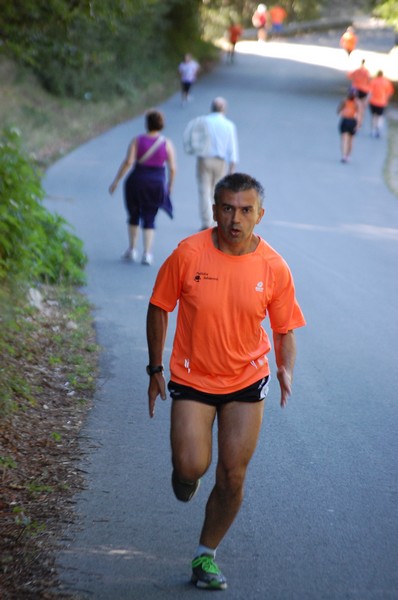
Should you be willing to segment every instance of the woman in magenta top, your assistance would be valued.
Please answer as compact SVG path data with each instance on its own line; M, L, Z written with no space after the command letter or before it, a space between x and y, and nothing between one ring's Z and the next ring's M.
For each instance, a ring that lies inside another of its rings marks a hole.
M164 118L162 112L152 109L146 113L146 134L137 136L129 146L127 154L118 171L116 176L109 189L110 195L114 192L119 182L128 171L129 173L125 181L124 190L125 203L128 214L129 234L129 245L122 257L123 259L137 261L138 256L137 247L139 227L142 226L144 251L141 263L150 266L153 261L152 248L155 225L155 219L159 208L163 208L172 218L172 209L170 197L175 175L175 152L171 141L159 134L164 127Z

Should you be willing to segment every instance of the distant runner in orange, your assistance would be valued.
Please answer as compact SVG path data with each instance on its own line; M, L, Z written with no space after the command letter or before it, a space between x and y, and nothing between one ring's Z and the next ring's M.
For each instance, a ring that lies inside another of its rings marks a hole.
M358 39L352 26L349 26L345 32L340 39L340 45L347 53L349 57L350 55L357 45Z
M287 13L285 9L279 5L273 5L269 11L269 14L271 19L272 31L275 35L282 31L284 22L287 17Z
M239 40L243 30L240 24L236 23L232 23L230 26L228 31L229 35L229 43L230 45L228 53L229 62L233 62L235 53L235 45Z
M369 104L372 119L371 126L371 135L374 137L380 137L383 120L383 116L391 98L394 93L394 88L390 80L386 78L381 70L379 70L375 78L370 83Z
M341 118L339 126L339 130L341 135L341 147L342 155L341 162L345 163L349 160L352 150L353 138L357 130L359 108L359 104L354 91L351 90L347 95L347 97L339 104L338 113Z
M359 68L349 73L348 73L347 77L350 79L352 88L355 92L358 99L359 114L358 115L358 129L362 125L365 109L370 88L371 78L370 74L368 70L365 66L365 60L363 59Z

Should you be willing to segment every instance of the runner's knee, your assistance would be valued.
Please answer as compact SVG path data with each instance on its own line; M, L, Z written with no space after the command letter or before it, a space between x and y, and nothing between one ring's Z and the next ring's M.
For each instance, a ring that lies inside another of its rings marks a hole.
M179 479L186 481L195 481L204 475L209 467L212 457L202 456L196 453L192 454L186 453L182 453L179 455L173 455L172 460L173 467Z
M229 495L234 495L242 492L246 474L246 466L243 465L227 466L220 464L217 466L216 481L216 485L219 489L221 491Z

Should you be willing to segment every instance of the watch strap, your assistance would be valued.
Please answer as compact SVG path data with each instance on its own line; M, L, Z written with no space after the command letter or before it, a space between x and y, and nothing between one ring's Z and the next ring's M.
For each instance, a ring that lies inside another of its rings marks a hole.
M163 365L154 366L150 365L147 365L146 370L147 374L150 376L154 375L154 374L162 372L164 369Z

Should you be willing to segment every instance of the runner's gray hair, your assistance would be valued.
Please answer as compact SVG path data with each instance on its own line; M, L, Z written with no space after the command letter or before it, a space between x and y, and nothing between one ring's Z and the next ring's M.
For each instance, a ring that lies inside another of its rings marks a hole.
M216 204L219 201L222 191L226 190L234 192L238 192L251 190L255 190L259 198L260 206L262 207L265 195L264 189L260 182L248 174L240 173L234 173L228 175L223 178L216 184L214 192L214 199Z

